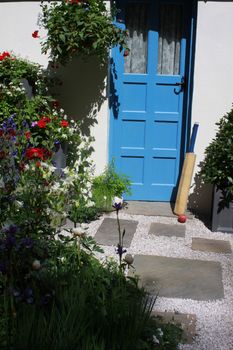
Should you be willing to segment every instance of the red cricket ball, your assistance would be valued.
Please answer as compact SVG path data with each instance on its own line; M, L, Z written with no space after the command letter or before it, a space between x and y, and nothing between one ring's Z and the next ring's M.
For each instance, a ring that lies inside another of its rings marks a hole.
M179 215L178 218L178 222L181 223L185 223L187 219L186 215Z

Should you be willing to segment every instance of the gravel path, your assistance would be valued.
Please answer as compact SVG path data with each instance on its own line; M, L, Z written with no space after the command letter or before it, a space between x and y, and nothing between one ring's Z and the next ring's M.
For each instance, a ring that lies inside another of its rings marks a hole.
M211 301L197 301L188 299L168 298L157 297L155 308L158 311L165 311L196 314L197 318L197 337L192 345L185 345L181 346L181 350L233 350L233 254L221 254L193 251L191 248L192 237L198 237L216 239L229 241L233 252L233 235L219 232L213 234L199 219L191 219L186 222L186 234L185 238L169 237L160 237L148 234L149 228L151 223L156 222L172 224L177 224L176 218L136 215L131 215L121 212L119 218L131 220L136 220L139 222L130 247L127 252L133 254L141 254L204 260L220 262L222 267L224 291L225 298L221 300ZM94 236L104 218L109 217L116 218L115 213L110 213L103 216L89 225L88 234ZM104 246L106 256L116 256L114 247Z

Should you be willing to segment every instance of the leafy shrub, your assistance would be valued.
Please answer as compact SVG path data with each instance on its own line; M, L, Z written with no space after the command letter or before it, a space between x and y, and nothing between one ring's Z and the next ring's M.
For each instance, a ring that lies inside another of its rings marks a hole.
M4 73L1 77L1 90L0 113L2 117L0 121L0 207L1 211L0 234L0 298L4 300L4 312L7 329L6 334L12 335L15 314L18 304L30 304L50 295L49 287L43 283L44 279L40 272L46 266L53 265L56 242L55 237L57 233L58 227L72 205L89 201L88 189L89 169L90 164L89 157L91 150L89 141L81 133L78 124L73 120L68 121L63 111L52 105L52 97L40 95L46 91L36 89L30 98L20 82L22 77L29 81L41 74L40 67L19 59L11 54L0 55L0 67ZM57 152L65 142L69 151L66 160L66 166L62 169L58 169L56 161ZM26 113L26 106L30 106L32 113ZM9 335L7 342L9 348L11 341ZM37 101L44 101L44 103L37 105ZM78 184L81 189L77 192Z
M217 186L218 189L225 190L233 194L233 108L231 111L222 117L218 123L215 124L219 127L215 137L205 151L205 157L201 171L202 177L206 183L210 183Z
M112 206L112 201L114 196L121 197L124 193L129 195L131 194L130 187L131 183L129 178L125 175L117 174L114 163L113 162L108 166L107 166L104 172L100 175L94 178L93 183L93 199L96 203L96 207L103 210L110 210Z

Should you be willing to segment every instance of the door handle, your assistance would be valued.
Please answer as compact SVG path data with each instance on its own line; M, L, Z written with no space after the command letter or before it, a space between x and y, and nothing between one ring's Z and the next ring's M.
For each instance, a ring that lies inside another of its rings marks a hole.
M184 91L186 84L184 76L183 78L182 76L181 81L180 83L176 83L175 85L180 87L178 90L175 86L174 90L174 93L177 95Z

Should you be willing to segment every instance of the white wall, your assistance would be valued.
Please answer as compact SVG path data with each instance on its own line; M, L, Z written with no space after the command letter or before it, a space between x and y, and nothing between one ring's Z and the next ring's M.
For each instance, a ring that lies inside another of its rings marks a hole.
M203 160L204 154L204 150L214 136L216 131L215 122L224 114L231 109L233 101L233 2L199 2L198 7L196 50L194 80L194 92L193 99L192 120L200 122L199 132L196 146L197 160L196 172L199 170L198 165ZM198 210L205 212L210 209L210 196L211 192L209 187L199 188L199 180L195 178L197 186L192 189L198 193L197 198L191 196L192 205L196 204Z
M13 51L15 54L41 64L46 68L49 63L48 56L42 55L41 52L40 40L32 38L32 34L35 30L39 30L40 37L46 36L45 32L38 28L38 18L40 11L40 2L36 1L25 1L23 2L13 1L11 2L0 2L0 52L5 51ZM55 91L67 113L74 118L83 120L90 111L90 107L94 107L100 99L100 93L106 97L106 87L107 67L100 68L96 59L92 59L85 63L77 60L66 67L58 70L57 75L63 78L63 85ZM90 126L91 133L96 139L93 145L95 152L93 156L96 164L96 173L100 173L104 168L107 163L108 151L108 105L106 98L96 116L97 125L93 118L87 118L87 123ZM87 132L89 132L87 124L85 128Z
M12 2L0 2L0 52L5 51L14 51L15 54L19 55L24 58L27 58L43 65L46 67L48 63L48 59L45 55L41 55L40 51L40 47L39 40L32 38L32 33L38 29L38 15L40 11L40 2L35 2L31 1L19 2L16 1ZM41 37L45 35L44 32L40 32Z

